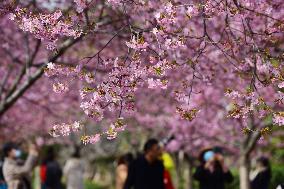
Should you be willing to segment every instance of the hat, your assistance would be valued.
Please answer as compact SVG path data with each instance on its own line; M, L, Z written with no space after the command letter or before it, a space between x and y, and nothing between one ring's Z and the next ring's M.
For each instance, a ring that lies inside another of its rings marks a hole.
M213 148L213 152L223 154L223 148L218 146L216 146Z

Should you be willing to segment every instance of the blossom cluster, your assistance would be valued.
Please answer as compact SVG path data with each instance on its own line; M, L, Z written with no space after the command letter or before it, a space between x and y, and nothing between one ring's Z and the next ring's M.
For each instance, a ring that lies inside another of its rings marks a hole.
M107 0L108 3L114 6L117 6L121 4L122 0Z
M155 17L158 23L162 25L166 25L175 23L176 21L176 7L170 2L169 2L159 11L157 11Z
M81 140L83 144L94 144L100 141L101 137L104 136L109 140L115 139L117 136L119 132L124 131L126 126L125 122L123 118L118 118L114 123L110 124L109 128L104 132L95 134L93 135L87 135L85 134L81 136ZM73 122L75 123L69 124L64 123L62 124L57 124L53 126L49 133L50 133L51 136L56 137L63 136L67 136L71 134L72 133L80 131L85 127L83 124L77 121Z
M260 96L257 92L254 92L249 89L246 92L242 93L238 92L239 91L234 91L230 89L227 89L225 96L226 96L234 100L234 102L232 108L229 112L229 116L231 116L235 118L241 118L245 119L251 114L255 114L253 113L258 112L260 118L262 118L266 116L271 113L271 107L265 103L264 98Z
M148 80L148 88L151 89L158 89L156 88L166 89L167 87L167 80L163 80L150 78Z
M276 125L283 126L284 124L284 112L277 112L273 114L273 121Z
M111 112L118 112L122 113L120 110L132 111L132 105L135 92L141 84L146 73L145 69L141 68L141 63L139 59L132 62L129 65L116 58L113 63L114 66L111 72L108 73L106 77L109 80L105 80L97 85L95 88L84 88L81 92L81 97L83 100L81 106L84 110L87 115L92 115L101 119L103 114L103 110L107 108Z
M81 36L82 32L83 31L74 29L72 23L70 23L66 20L63 19L63 13L59 10L53 13L49 14L34 14L23 8L17 8L14 13L10 13L10 19L16 22L23 31L32 33L36 38L46 42L47 49L53 50L56 48L56 44L59 38L64 36L69 37L77 38Z
M176 110L179 115L180 113L181 118L185 119L186 120L191 121L196 117L198 112L200 111L196 109L192 109L188 110L178 107L177 106Z
M48 64L44 74L50 77L54 77L67 76L73 78L79 78L88 84L81 88L80 95L82 100L80 106L86 115L97 121L101 121L104 117L105 111L116 113L119 113L116 116L120 117L115 123L110 125L109 129L103 134L107 136L108 139L112 139L116 137L118 132L124 130L125 126L122 121L122 113L132 113L134 109L134 94L138 87L141 83L146 73L146 68L142 69L140 67L140 60L138 59L129 65L116 58L113 62L113 67L112 71L108 73L106 77L110 81L104 81L98 84L94 85L96 81L91 73L86 71L82 68L77 66L76 68L72 67L68 67L52 63ZM68 90L68 85L61 82L56 82L53 86L55 92L64 92ZM67 133L71 130L69 126L64 124L60 127L56 124L54 130L60 130L60 133ZM93 141L91 135L90 137L84 136L84 143L91 143L87 141Z
M81 65L77 65L76 67L68 66L66 66L49 62L46 67L44 71L45 71L45 75L48 77L56 77L61 76L73 78L78 78L87 82L88 83L90 83L94 82L94 76L92 73L87 71L83 69ZM55 82L53 85L53 91L57 93L63 93L69 90L69 84L70 80L65 81L67 82Z
M138 38L133 36L130 42L126 42L126 45L130 48L137 50L140 50L145 51L148 45L148 43L144 41L144 38L142 37L137 39L135 38Z
M119 51L107 65L109 69L105 75L99 78L95 75L89 72L82 71L82 68L65 68L55 65L49 65L46 74L52 76L74 76L86 82L80 90L81 102L80 106L86 115L99 122L110 114L115 117L122 117L129 113L135 113L138 89L147 90L143 87L151 89L165 89L174 96L176 105L170 107L179 107L175 110L182 119L189 121L194 121L201 110L213 105L223 110L216 115L209 116L213 124L218 125L221 119L225 119L223 112L225 108L230 117L246 120L252 115L257 115L258 119L263 119L269 115L273 115L274 124L281 124L281 113L277 113L275 101L279 106L283 106L283 89L284 85L282 59L274 41L283 38L277 17L272 20L269 9L269 4L261 5L262 15L251 8L259 4L242 1L236 5L236 1L218 2L211 0L201 3L186 4L181 1L174 2L148 1L142 5L137 1L127 4L119 0L108 0L110 4L117 6L122 5L124 13L127 14L127 21L130 30L125 32L120 39L116 33L113 38L117 37L127 51L125 56L120 56L124 49L119 47ZM54 86L55 92L63 92L69 90L65 82L56 82ZM106 134L110 139L117 137L116 126L112 124ZM277 35L273 33L267 33L269 28L265 23L273 23L278 26ZM199 125L206 125L205 121L201 120ZM252 22L243 22L252 18ZM224 93L225 88L233 88L228 90ZM226 104L229 97L231 103ZM116 6L113 10L120 10ZM126 42L125 37L131 40ZM99 62L102 57L98 55ZM86 137L87 142L91 137Z
M87 3L86 0L74 0L74 2L75 2L77 6L76 9L78 13L84 12L82 11L87 7Z
M63 93L68 91L69 90L68 85L64 83L58 82L59 83L54 83L53 86L53 91L57 93Z
M76 132L82 129L83 125L80 122L76 121L74 123L70 124L63 123L61 124L55 124L50 131L50 135L54 137L62 136L66 136L70 135L71 132Z
M83 135L81 138L82 143L86 145L87 144L94 144L100 141L101 137L101 136L100 134L97 134L93 135L89 136L91 135Z

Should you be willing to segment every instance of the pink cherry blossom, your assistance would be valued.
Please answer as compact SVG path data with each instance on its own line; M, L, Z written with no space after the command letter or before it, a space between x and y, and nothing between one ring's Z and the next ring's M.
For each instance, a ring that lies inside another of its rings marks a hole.
M156 79L150 78L148 80L148 88L153 89L159 88L164 89L168 88L167 87L167 81L161 81L160 79Z
M116 6L120 5L121 1L122 0L107 0L109 4L114 5L112 6Z
M57 93L63 93L68 91L69 89L67 84L58 82L59 83L54 83L53 86L53 91Z
M77 132L88 125L83 125L86 121L99 126L97 131L100 136L112 139L125 129L131 131L135 130L136 122L144 129L151 129L151 134L161 137L174 134L177 150L182 150L190 154L197 154L196 149L222 141L235 152L242 152L232 143L237 143L245 147L244 138L254 145L259 138L252 140L253 133L267 134L267 121L273 115L273 125L282 125L281 114L279 110L283 109L283 69L281 49L283 38L283 25L281 21L284 17L283 6L279 0L267 1L213 1L150 1L136 0L129 2L119 0L99 1L75 1L43 5L41 2L28 7L25 1L17 1L18 8L11 6L1 6L0 12L2 60L0 67L0 75L4 77L0 85L0 124L10 126L0 131L7 137L13 133L17 137L24 137L46 132L48 127L54 125L50 132L54 136L68 135L73 132L82 135L82 142L88 144L94 136L94 142L98 140L93 133L85 133ZM49 48L57 51L51 52L42 47L42 43ZM41 77L43 68L47 78ZM50 93L53 87L55 92L63 94ZM116 20L115 15L121 15ZM78 12L74 16L75 8Z
M78 13L84 12L82 11L87 7L87 3L86 0L74 0L74 2L75 2L77 6L76 9Z
M11 17L19 26L23 31L32 33L35 37L43 41L47 42L47 46L49 50L54 50L56 46L56 43L60 36L65 36L77 38L81 36L82 32L79 30L75 30L72 28L72 24L63 21L61 18L63 15L61 11L59 10L51 14L38 14L29 13L24 9L19 8L15 14Z
M282 112L276 112L278 113L274 113L273 118L273 122L278 125L281 126L283 126L284 124L284 113Z
M280 88L284 88L284 82L282 82L278 84L279 89Z
M100 136L100 134L96 134L92 136L90 136L89 143L91 144L95 144L100 141L101 134Z
M130 48L137 50L140 50L145 51L148 45L148 43L143 40L143 38L138 39L134 37L133 36L130 42L126 42L126 45Z

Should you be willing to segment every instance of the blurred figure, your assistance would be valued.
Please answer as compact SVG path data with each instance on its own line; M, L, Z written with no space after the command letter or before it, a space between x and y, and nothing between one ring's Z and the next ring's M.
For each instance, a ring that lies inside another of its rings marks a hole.
M80 148L76 146L75 151L70 159L68 160L67 161L63 170L64 170L64 174L66 178L67 189L83 189L84 187L84 176L83 178L84 172L84 165L81 159L80 150Z
M0 189L7 189L7 185L4 178L3 171L3 165L4 161L1 157L0 162Z
M31 144L29 146L29 152L27 160L25 161L23 165L18 165L20 164L16 161L21 157L22 152L15 143L10 142L3 145L3 151L5 158L3 166L3 174L6 181L9 189L30 189L31 187L29 180L27 179L27 175L29 175L32 171L36 163L37 158L38 156L38 152L36 149L35 145Z
M133 155L131 153L127 153L119 158L118 163L116 170L116 189L123 189L123 187L125 183L127 176L128 172L128 168L130 164L133 160Z
M46 187L45 188L46 174L46 159L44 159L41 164L39 170L40 168L39 172L40 170L40 177L41 189L45 189Z
M140 157L139 157L131 164L130 165L128 172L128 174L125 185L124 184L124 189L132 189L130 188L139 189L165 189L163 178L164 174L164 167L162 161L159 160L162 154L162 151L160 146L158 140L154 139L150 139L145 143L144 148L144 154Z
M251 171L250 177L251 185L251 189L268 189L271 177L271 173L270 164L268 158L264 157L261 157L257 159L256 165L256 169L252 172Z
M61 182L62 174L62 170L59 164L56 160L56 155L54 149L55 148L49 147L47 151L47 153L46 157L43 162L43 164L45 172L44 171L45 176L43 184L43 188L46 189L62 189L63 187Z
M200 160L201 166L197 167L196 171L193 176L195 179L199 181L199 185L200 189L224 189L225 187L225 183L229 183L233 181L233 177L231 173L227 167L224 162L224 159L221 148L218 147L218 148L206 150L202 151L200 155Z
M276 189L284 189L284 183L279 185L278 185Z
M164 179L165 189L174 189L174 186L172 182L171 172L174 168L174 163L170 155L170 154L165 151L164 151L162 155L162 159L165 170L164 168Z

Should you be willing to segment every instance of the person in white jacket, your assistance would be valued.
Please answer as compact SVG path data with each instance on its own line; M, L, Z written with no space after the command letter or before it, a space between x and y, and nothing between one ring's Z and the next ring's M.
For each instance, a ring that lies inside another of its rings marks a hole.
M9 189L26 189L30 188L30 184L27 179L26 176L30 174L33 170L34 166L36 165L36 161L38 156L38 152L35 145L30 143L29 148L29 152L27 160L25 161L23 165L19 165L17 161L17 159L21 156L21 152L16 144L11 142L9 142L3 145L3 150L5 157L5 158L3 166L3 174L6 181Z
M84 172L84 166L83 162L80 157L80 151L77 147L73 155L72 156L66 163L63 170L66 181L67 189L83 189L84 187L84 176L83 178Z

